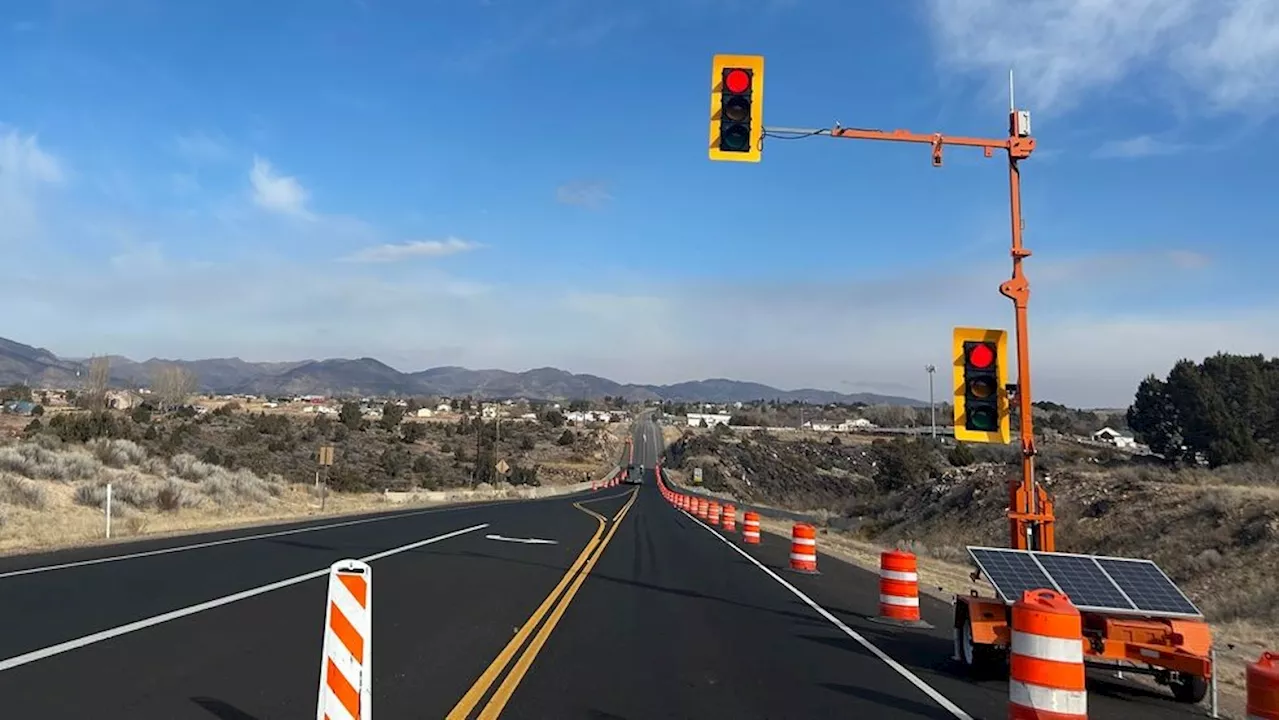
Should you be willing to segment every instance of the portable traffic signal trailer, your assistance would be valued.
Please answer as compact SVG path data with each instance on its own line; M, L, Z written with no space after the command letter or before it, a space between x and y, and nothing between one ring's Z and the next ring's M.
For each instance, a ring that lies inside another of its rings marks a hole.
M954 608L954 650L956 659L976 674L985 674L1003 664L1010 651L1012 608L1024 592L1040 589L1062 591L1080 611L1083 628L1083 650L1086 664L1153 676L1157 682L1169 686L1178 702L1197 703L1205 697L1212 676L1211 631L1199 610L1155 564L1147 560L1055 553L1053 504L1044 488L1034 478L1031 420L1026 401L1021 419L1024 455L1023 481L1010 483L1009 518L1010 548L967 548L979 574L988 577L998 597L981 597L976 590L956 597ZM1007 384L1007 332L995 329L957 328L953 331L954 431L957 441L1007 444L1010 439L1010 398L1019 396L1019 386ZM1026 353L1019 348L1019 377L1026 378Z

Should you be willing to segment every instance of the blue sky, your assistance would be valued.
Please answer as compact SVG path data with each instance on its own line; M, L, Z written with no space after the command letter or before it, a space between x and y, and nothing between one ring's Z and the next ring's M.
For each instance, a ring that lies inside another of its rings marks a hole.
M761 164L711 163L705 153L709 64L716 51L766 55L766 125L875 127L998 137L1005 131L1008 67L1017 73L1019 105L1031 109L1038 150L1023 166L1036 397L1086 405L1126 404L1141 376L1217 350L1277 353L1277 9L1269 0L1135 0L1123 3L981 0L821 4L804 0L652 0L646 3L494 0L424 1L61 0L0 6L0 249L8 260L3 335L65 354L275 359L372 355L406 371L444 364L522 369L546 365L644 383L724 376L775 384L926 395L925 364L946 365L952 325L1012 326L1010 305L995 289L1008 274L1008 193L1003 161L954 147L935 170L924 147L828 139L767 142Z

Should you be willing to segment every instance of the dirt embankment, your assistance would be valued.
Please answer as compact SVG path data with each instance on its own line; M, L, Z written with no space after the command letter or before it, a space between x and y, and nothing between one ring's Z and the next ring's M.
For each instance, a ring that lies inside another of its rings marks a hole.
M694 467L702 467L705 489L748 502L813 513L821 522L824 548L874 568L881 548L897 546L911 549L921 557L922 582L944 595L971 589L966 545L1007 546L1008 483L1017 477L1016 454L1005 448L972 448L978 457L950 455L924 442L791 439L764 433L717 432L687 433L669 449L668 467L686 482ZM1228 711L1240 701L1244 663L1276 647L1279 598L1276 579L1280 572L1277 549L1277 469L1275 465L1234 465L1215 470L1185 469L1177 471L1119 453L1065 443L1040 447L1044 483L1055 502L1057 548L1062 551L1146 558L1155 561L1194 600L1214 626L1222 669L1220 676ZM789 534L789 523L765 523L767 529Z

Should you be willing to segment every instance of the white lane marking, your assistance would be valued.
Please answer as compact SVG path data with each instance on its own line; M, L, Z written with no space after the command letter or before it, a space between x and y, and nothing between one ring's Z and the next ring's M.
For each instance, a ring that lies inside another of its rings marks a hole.
M557 544L557 540L536 538L521 538L507 537L496 534L490 534L485 536L488 540L530 544Z
M0 661L1 672L133 632L270 592L314 579L328 576L330 568L326 567L315 571L150 617L5 659ZM377 553L358 559L366 563L486 528L489 524L483 523L477 525L443 534Z
M498 501L494 502L447 506L370 518L365 518L256 534L137 552L28 568L0 573L0 579L146 557L168 554L237 543L330 529L412 517L443 512L479 509L513 501ZM546 500L567 498L569 495L530 499L522 502L538 502Z
M692 515L680 510L687 516L729 547L752 563L770 577L791 592L810 607L916 687L959 720L974 720L971 716L921 679L907 668L899 663L791 584L726 538L719 532L703 523Z

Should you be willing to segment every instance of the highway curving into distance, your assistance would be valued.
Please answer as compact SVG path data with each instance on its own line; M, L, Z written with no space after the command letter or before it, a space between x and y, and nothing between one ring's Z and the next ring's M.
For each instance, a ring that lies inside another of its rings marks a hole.
M6 717L47 720L91 718L260 720L315 717L328 565L341 558L364 558L373 566L373 708L382 720L485 717L620 720L656 718L1004 718L1006 682L970 680L950 659L949 605L922 597L923 614L935 630L907 630L873 623L878 601L877 576L821 554L818 577L787 572L788 543L772 534L747 551L733 535L709 530L662 500L651 472L661 448L659 428L645 418L634 427L635 462L645 465L645 482L565 497L396 512L0 559L0 611L7 622L0 636L0 692ZM1115 681L1090 684L1090 718L1137 720L1203 716L1203 711L1170 701L1164 692Z

